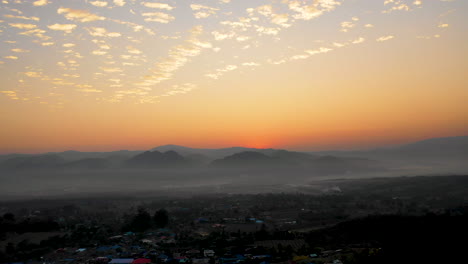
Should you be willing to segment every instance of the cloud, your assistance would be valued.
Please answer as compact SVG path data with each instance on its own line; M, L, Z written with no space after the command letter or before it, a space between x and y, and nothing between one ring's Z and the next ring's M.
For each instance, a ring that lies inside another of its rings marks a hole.
M271 23L279 25L283 27L288 27L292 25L287 23L289 20L289 15L287 14L272 14L271 19Z
M390 35L386 36L379 37L377 40L376 38L376 41L381 42L389 40L394 38L394 36Z
M117 6L123 6L127 3L123 0L113 0L113 3Z
M46 5L50 3L48 0L36 0L38 1L34 1L33 4L35 6L42 6Z
M14 48L16 49L11 49L12 52L21 53L25 53L30 52L30 50L26 50L18 48Z
M89 3L94 6L100 7L104 7L108 5L108 2L104 1L90 1Z
M198 11L194 13L195 18L199 19L203 18L206 18L216 13L216 12L220 9L198 4L191 4L190 6L193 11Z
M18 16L7 14L3 16L7 18L19 19L28 20L38 21L41 19L38 17L33 16L31 17L22 16Z
M340 25L341 27L340 31L344 32L348 32L349 30L350 29L355 27L355 24L352 22L348 21L344 21L343 23L342 21Z
M105 20L105 18L97 15L93 14L86 10L80 10L68 8L59 8L57 11L58 14L64 14L65 18L69 20L83 22L90 22L100 20Z
M450 25L445 23L441 23L437 26L440 28L448 28L449 26Z
M144 13L141 15L147 18L143 19L147 22L157 22L166 24L174 20L175 18L175 17L169 14L164 13L160 12L154 12L150 13Z
M38 72L34 72L30 71L32 72L24 72L25 75L31 78L40 78L42 77L42 73Z
M95 50L91 52L93 53L91 54L101 56L107 54L107 52L105 51L99 50Z
M174 9L174 7L168 4L164 3L159 3L145 2L141 2L142 5L146 7L151 8L167 10L169 11Z
M269 19L271 23L285 27L285 28L290 26L292 25L288 23L289 19L290 21L289 14L278 14L274 12L273 7L272 5L263 5L256 8L249 8L246 10L247 12L251 17L256 19L255 15L258 14Z
M24 29L33 29L37 27L37 25L33 24L16 23L9 23L10 26L15 28Z
M127 47L126 46L128 53L133 54L140 54L143 52L137 49L132 46L128 46Z
M277 35L280 31L280 29L278 28L271 28L260 26L256 26L256 31L262 35Z
M115 32L108 32L107 29L99 27L90 27L92 28L87 28L87 30L91 36L98 37L120 37L121 35L121 33Z
M45 41L52 38L43 34L47 31L41 29L35 28L37 29L28 30L23 32L17 33L20 35L30 36L34 36L40 38L40 39Z
M393 11L409 11L411 10L410 6L405 3L401 0L385 0L383 5L387 5L392 6L388 9L381 12L383 13L389 13ZM417 0L416 2L418 2Z
M179 69L189 62L191 57L197 56L201 53L202 49L212 47L197 38L203 33L203 26L194 26L190 31L190 37L186 40L184 44L173 47L169 52L169 56L163 59L155 65L150 74L144 77L144 80L135 84L137 86L141 88L155 85L163 81L171 79L174 73Z
M171 96L181 94L185 94L190 92L197 88L197 87L195 84L191 83L185 83L181 85L174 85L167 91L160 96Z
M365 40L365 38L361 37L357 39L356 39L351 42L352 44L356 44L363 43Z
M100 93L103 91L101 90L89 88L83 88L81 89L76 89L76 91L78 91L88 93Z
M292 16L296 19L303 20L310 20L314 18L318 17L324 13L324 12L328 12L334 10L337 6L341 5L341 2L334 0L313 0L306 3L302 1L297 0L289 1L285 0L290 10L291 10L297 13Z
M312 50L305 50L307 51L304 51L310 55L314 55L322 53L326 53L331 51L334 49L323 47L318 48L320 49Z
M251 67L260 66L260 64L255 62L246 62L241 64L244 66L250 66Z
M12 91L4 90L5 91L0 91L0 93L1 93L9 97L11 98L9 99L17 100L19 99L17 95L16 91Z
M67 33L69 33L73 31L76 27L76 25L74 24L52 24L54 25L49 25L48 28L52 30L59 31L63 31Z
M124 71L120 68L116 67L100 67L101 70L108 73L118 73Z
M221 41L220 40L230 39L234 37L235 35L235 33L233 32L226 33L222 33L217 31L213 31L211 34L214 36L215 40Z
M225 73L228 72L233 71L239 68L237 67L239 66L230 64L231 65L226 65L226 66L222 68L216 69L214 73L211 73L205 74L206 77L217 80L220 77Z

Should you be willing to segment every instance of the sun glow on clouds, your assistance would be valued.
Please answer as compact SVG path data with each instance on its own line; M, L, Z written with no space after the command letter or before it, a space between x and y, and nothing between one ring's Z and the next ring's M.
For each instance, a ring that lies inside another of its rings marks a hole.
M402 0L361 0L355 1L333 0L263 0L241 1L219 0L215 1L121 0L54 1L50 0L16 1L2 1L0 17L0 39L5 48L0 49L0 67L5 84L0 88L0 103L14 99L15 104L34 104L62 110L73 101L83 99L98 105L137 104L152 104L181 99L186 103L192 95L208 93L206 87L215 86L221 91L233 81L265 71L275 74L280 69L290 72L304 71L304 63L322 62L334 56L347 56L364 49L379 53L380 49L397 47L406 41L414 41L415 46L434 41L444 42L446 36L460 30L456 17L468 10L457 10L467 6L460 1L442 1ZM428 23L420 23L421 19Z
M307 59L316 54L321 54L353 44L363 43L366 38L374 37L378 43L395 38L387 32L373 32L368 37L360 33L363 28L373 29L376 23L369 20L361 12L339 23L335 40L329 39L329 47L304 48L302 53L277 55L273 53L269 58L255 59L249 58L250 50L261 49L273 41L281 43L283 35L301 21L305 21L313 26L320 23L319 18L346 6L343 0L322 0L304 1L296 0L272 1L268 3L256 1L235 4L228 0L222 0L209 4L194 2L181 3L160 1L93 0L81 5L71 2L69 6L64 2L56 3L46 0L32 1L32 6L42 7L32 14L28 14L28 5L25 1L7 2L2 12L4 30L12 30L12 35L33 36L39 38L31 41L48 50L18 47L10 49L10 53L3 52L2 57L10 61L27 62L27 57L14 55L52 52L57 43L67 49L62 51L63 57L54 64L60 67L61 77L50 77L47 81L56 87L63 83L78 86L88 85L97 86L109 97L100 97L95 99L114 102L120 101L127 97L134 98L136 102L150 102L159 97L158 90L165 87L165 82L173 81L177 73L188 65L193 58L200 56L218 56L228 49L227 42L238 51L237 57L249 62L227 61L222 65L207 67L196 82L206 77L210 79L219 79L227 73L237 71L244 67L261 67L261 65L276 65L299 60ZM424 1L383 0L381 12L387 16L394 11L413 11L424 6ZM179 28L180 22L189 20L180 12L189 9L195 19L191 28ZM346 42L341 41L338 32L350 34L356 32L354 39ZM106 84L106 79L115 77L124 77L125 81L118 84ZM93 75L94 84L89 84L88 70L89 64L97 67ZM114 87L126 87L134 92L115 91ZM112 9L125 7L119 11L119 16L114 16ZM444 22L437 26L441 29L447 29L449 24ZM72 81L65 80L62 76L75 76ZM89 50L89 42L98 46ZM203 27L203 20L210 21ZM53 31L65 33L59 36ZM6 67L6 63L2 60L2 67ZM65 24L63 18L71 22ZM181 39L181 31L183 35L189 35ZM35 23L24 23L20 20ZM119 38L118 43L112 40ZM78 64L77 59L84 62ZM121 15L122 11L129 14ZM105 8L110 11L102 12ZM91 89L80 89L86 91Z

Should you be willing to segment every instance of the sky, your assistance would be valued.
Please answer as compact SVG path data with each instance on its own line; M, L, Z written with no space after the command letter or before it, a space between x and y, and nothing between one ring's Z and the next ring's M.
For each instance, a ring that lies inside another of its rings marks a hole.
M24 152L29 153L71 150L89 151L134 150L149 149L159 145L172 144L208 148L238 146L303 150L358 149L404 143L434 137L468 135L468 17L468 1L458 0L136 0L0 0L0 153Z

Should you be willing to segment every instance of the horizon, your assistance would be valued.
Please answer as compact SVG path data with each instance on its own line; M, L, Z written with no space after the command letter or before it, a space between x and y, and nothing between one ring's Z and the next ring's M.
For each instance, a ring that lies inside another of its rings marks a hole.
M2 1L0 9L0 38L3 48L0 52L0 77L3 81L0 90L0 153L33 153L59 151L67 149L82 151L141 150L171 142L185 146L209 148L236 146L314 151L337 149L354 150L403 144L423 139L468 134L468 113L465 100L468 96L466 73L468 66L468 27L464 14L468 13L468 3L464 1L376 1L372 0L346 1L337 0L233 1L226 0L177 2L173 0L149 1L57 1Z
M441 137L429 138L423 138L415 141L403 142L399 144L382 145L374 146L366 148L352 148L316 149L297 149L285 147L267 147L263 148L243 146L224 146L207 148L205 147L194 147L185 145L173 144L165 144L154 147L151 147L143 149L116 149L102 150L95 151L91 149L89 150L84 150L70 149L50 151L40 152L4 152L6 153L0 151L0 155L7 155L24 154L33 155L54 153L73 152L93 152L97 153L101 152L105 153L108 152L131 151L152 151L153 149L170 146L187 148L191 149L195 149L214 150L219 149L240 148L253 149L264 150L268 149L281 150L301 152L331 152L335 151L337 152L344 151L342 152L351 151L367 151L377 149L384 149L397 147L428 140L439 139L457 138L464 137L468 137L468 135L458 135L456 136Z

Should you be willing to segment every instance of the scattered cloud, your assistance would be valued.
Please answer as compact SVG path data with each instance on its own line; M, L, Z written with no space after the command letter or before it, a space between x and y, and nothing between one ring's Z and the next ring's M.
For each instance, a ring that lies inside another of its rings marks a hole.
M198 4L191 4L190 6L193 11L195 11L194 15L196 19L206 18L212 15L216 14L216 12L220 9Z
M3 16L7 18L18 19L28 20L39 21L40 19L41 18L34 16L29 17L25 16L20 16L7 14Z
M71 33L77 26L74 24L52 24L54 25L49 25L48 28L55 31L63 31L67 33Z
M141 2L142 5L148 8L160 9L167 10L169 11L174 9L176 7L174 7L170 5L165 3L161 3L145 2Z
M38 1L34 1L33 4L35 6L44 6L50 3L48 0L36 0Z
M10 26L15 28L24 29L33 29L37 27L37 25L33 24L16 23L9 23Z
M10 50L13 52L18 53L27 53L31 51L29 50L27 50L19 48L15 48Z
M98 27L91 27L86 29L91 36L98 37L120 37L121 35L121 33L117 32L108 32L106 28Z
M65 18L69 20L81 22L90 22L100 20L105 20L105 18L104 17L93 14L86 10L80 10L68 8L59 8L57 11L58 14L64 14Z
M395 37L391 35L387 35L389 36L383 36L376 39L376 41L381 42L393 39Z
M141 15L147 18L143 19L147 22L157 22L165 24L170 22L174 20L175 18L175 17L169 14L160 12L151 12L147 13L144 13Z
M90 1L89 3L94 6L100 7L104 7L108 6L108 2L104 1Z
M120 7L125 5L127 3L123 0L113 0L113 2L116 6L120 6Z

